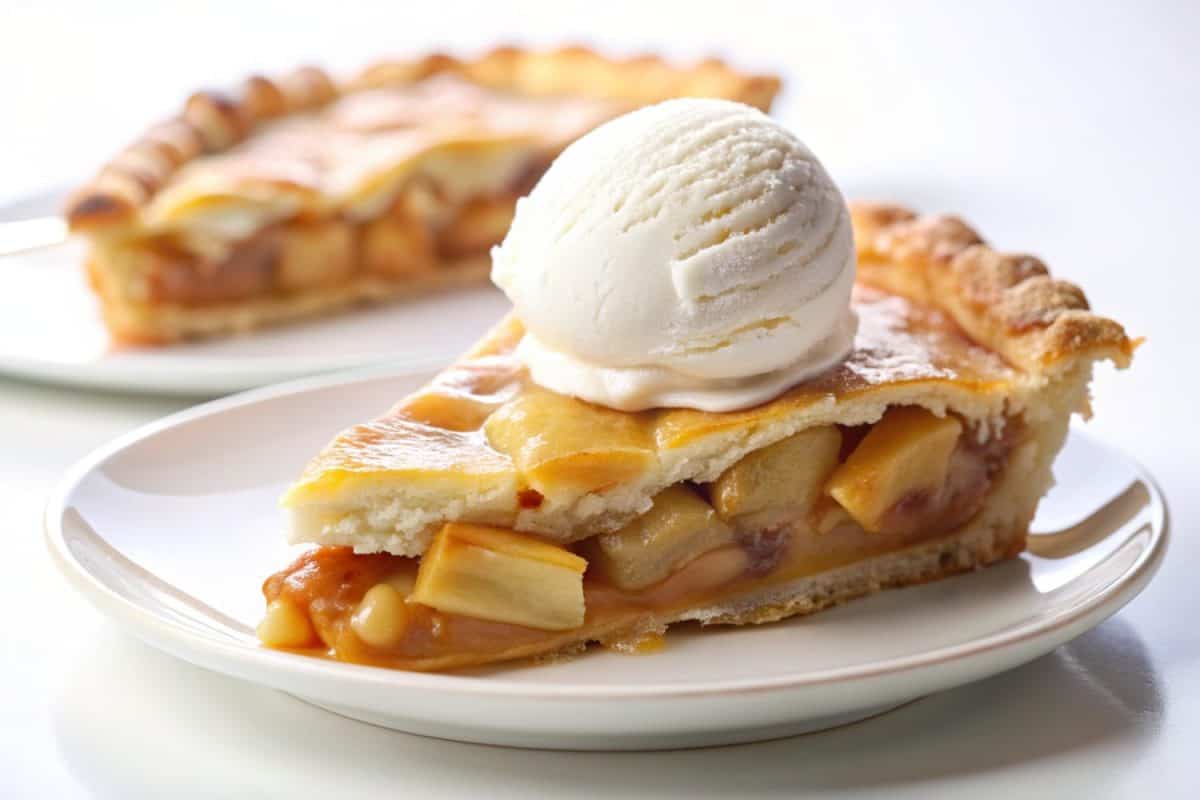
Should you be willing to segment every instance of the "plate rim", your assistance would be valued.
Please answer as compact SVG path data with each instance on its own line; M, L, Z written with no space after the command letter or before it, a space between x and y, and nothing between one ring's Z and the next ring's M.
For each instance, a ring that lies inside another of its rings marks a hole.
M361 368L294 380L250 390L200 404L152 421L101 445L73 464L50 490L43 517L43 537L58 572L97 609L144 640L143 631L153 631L163 638L146 639L158 649L165 649L159 641L186 641L190 652L214 651L243 666L267 668L323 681L365 683L380 689L448 692L460 695L491 696L532 699L615 700L724 696L807 689L903 675L971 659L1038 640L1102 611L1110 617L1140 593L1160 568L1169 544L1170 515L1165 496L1155 479L1136 458L1073 425L1072 433L1127 460L1152 496L1151 540L1117 581L1053 613L1039 623L1020 625L964 642L909 655L836 668L770 677L704 681L678 685L659 683L629 685L528 683L501 678L404 671L372 666L341 663L203 636L181 623L164 618L113 591L72 556L62 524L70 496L89 475L109 459L141 441L182 424L286 396L377 380L421 379L417 373L376 368ZM174 656L198 663L173 651Z

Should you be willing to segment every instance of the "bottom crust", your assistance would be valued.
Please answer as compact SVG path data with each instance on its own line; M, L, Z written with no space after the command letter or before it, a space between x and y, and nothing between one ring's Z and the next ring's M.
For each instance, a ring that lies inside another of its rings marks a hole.
M720 606L690 610L669 621L698 621L704 625L728 624L735 625L770 623L793 616L812 614L848 601L887 589L919 585L988 566L1017 557L1025 548L1028 527L1021 525L1004 528L985 526L973 527L952 536L815 575L805 577L740 598Z
M371 276L353 279L342 285L217 305L197 306L131 304L105 290L105 282L93 265L92 277L101 297L103 318L115 340L127 344L163 344L183 340L246 332L258 328L331 313L359 304L388 302L432 293L440 290L464 287L486 283L490 270L490 260L486 255L473 257L439 265L435 271L396 280L386 280Z

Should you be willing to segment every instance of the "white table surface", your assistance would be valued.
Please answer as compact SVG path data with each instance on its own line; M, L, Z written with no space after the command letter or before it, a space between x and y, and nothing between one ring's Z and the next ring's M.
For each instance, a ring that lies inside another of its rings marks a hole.
M566 754L510 750L419 739L336 718L279 694L198 670L145 647L106 622L61 582L44 555L39 518L46 491L69 464L109 438L183 406L178 400L82 393L0 379L0 529L7 547L0 561L0 797L343 797L380 794L396 797L661 796L997 797L1200 797L1200 634L1195 566L1200 561L1197 408L1196 320L1200 102L1200 4L999 4L964 11L965 4L652 3L436 4L325 4L304 11L298 3L98 3L80 7L9 0L0 15L0 195L15 196L76 178L192 87L308 59L349 68L377 54L429 46L470 48L498 40L546 42L585 37L623 51L656 48L682 55L717 51L788 76L790 92L778 108L825 161L849 195L899 199L929 210L956 210L1004 247L1037 251L1062 275L1084 283L1094 304L1149 339L1129 374L1099 373L1093 432L1129 451L1157 475L1172 508L1174 542L1163 571L1142 597L1090 634L1039 661L992 680L922 700L878 719L824 734L735 748L659 754Z

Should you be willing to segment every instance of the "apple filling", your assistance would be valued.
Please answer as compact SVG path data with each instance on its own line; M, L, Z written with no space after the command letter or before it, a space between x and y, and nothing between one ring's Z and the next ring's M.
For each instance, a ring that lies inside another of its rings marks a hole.
M871 426L811 428L743 457L710 484L678 484L658 493L648 511L621 529L564 546L522 532L458 522L444 524L421 559L379 554L354 554L349 548L323 547L308 551L263 584L268 610L258 632L265 645L280 648L322 650L340 660L419 670L438 670L554 652L584 640L623 646L664 629L664 621L685 610L719 604L779 584L947 536L976 514L1021 436L1020 420L1008 420L1001 434L984 438L954 415L938 416L918 407L896 407Z
M415 181L381 216L362 222L341 218L298 219L275 223L234 244L191 234L166 232L151 237L98 243L92 268L93 279L105 293L118 292L130 301L152 305L168 304L193 307L334 287L360 276L384 281L409 279L469 259L483 257L507 232L517 200L529 181L523 174L493 194L478 195L451 202L443 191L426 181Z

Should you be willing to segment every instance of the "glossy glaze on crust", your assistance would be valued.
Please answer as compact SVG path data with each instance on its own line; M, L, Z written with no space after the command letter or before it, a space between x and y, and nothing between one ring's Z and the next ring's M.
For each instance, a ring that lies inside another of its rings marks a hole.
M191 96L180 114L152 128L107 164L92 181L80 188L67 203L66 215L73 230L99 232L109 228L136 225L140 213L179 168L199 155L223 151L249 136L263 123L319 108L342 96L365 90L404 86L446 73L494 90L528 96L573 95L639 105L677 96L722 96L766 109L779 87L778 78L743 74L714 59L685 68L677 68L656 57L645 56L624 60L609 59L585 48L574 47L545 52L502 47L474 60L436 54L413 60L395 60L376 64L341 86L319 68L305 67L275 80L254 75L232 93L202 91Z
M855 349L844 363L821 376L799 385L766 404L742 411L717 413L675 408L622 413L549 392L533 384L513 351L523 332L520 322L510 316L489 337L487 346L445 370L426 388L405 399L384 416L344 432L311 465L293 492L294 496L331 487L334 474L387 472L419 480L434 474L505 465L514 480L554 493L557 480L570 482L574 466L581 466L576 479L587 482L597 459L614 459L622 452L633 461L649 460L655 450L676 448L706 434L737 427L751 428L800 408L822 405L906 383L947 384L969 392L1004 394L1012 385L1013 371L996 356L965 339L940 312L863 286L855 291L855 305L861 321ZM546 436L509 441L505 429L529 426L531 413L544 417ZM589 491L603 486L587 484Z

